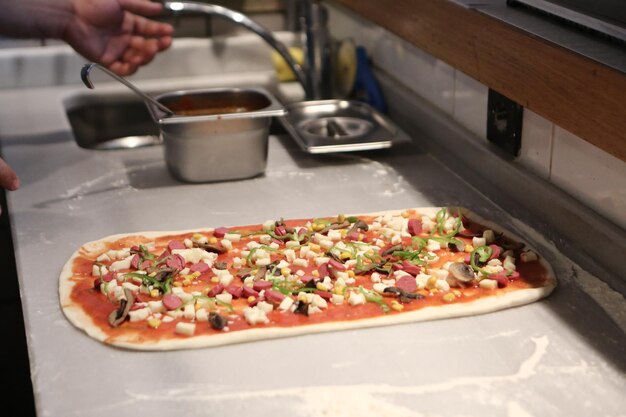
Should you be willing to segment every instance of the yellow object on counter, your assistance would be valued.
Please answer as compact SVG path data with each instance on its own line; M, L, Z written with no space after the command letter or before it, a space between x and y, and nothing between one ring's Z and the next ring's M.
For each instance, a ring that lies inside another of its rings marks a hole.
M296 80L295 74L280 54L279 55L276 51L272 51L272 60L274 64L275 68L277 72L277 77L280 82L292 81ZM298 64L302 65L304 60L304 54L302 48L296 47L289 47L288 49L291 56Z

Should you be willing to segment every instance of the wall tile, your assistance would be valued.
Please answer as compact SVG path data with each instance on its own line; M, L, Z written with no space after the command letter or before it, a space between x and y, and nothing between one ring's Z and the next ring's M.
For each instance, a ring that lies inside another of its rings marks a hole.
M385 30L365 21L349 12L330 6L330 16L332 35L338 39L352 38L357 45L366 47L374 66L390 75L437 107L451 115L453 107L454 70L451 66L437 59L406 41Z
M552 165L550 178L552 182L598 212L626 229L626 163L594 146L569 132L557 126L554 131Z
M517 161L531 171L545 179L549 179L552 153L552 140L554 124L528 109L524 109L522 133L522 140L520 152Z
M455 75L455 79L453 117L460 123L466 127L479 137L486 141L487 109L488 93L488 87L484 85L460 71L456 70Z
M374 46L372 53L373 61L376 66L398 80L401 83L448 114L452 113L454 102L453 92L454 88L454 69L450 66L405 41L398 38L394 35L387 33Z

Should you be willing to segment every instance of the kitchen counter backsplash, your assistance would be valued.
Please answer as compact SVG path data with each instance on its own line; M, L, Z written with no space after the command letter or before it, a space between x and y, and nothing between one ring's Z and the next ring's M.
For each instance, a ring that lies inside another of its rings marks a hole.
M476 140L484 142L486 152L490 152L486 132L488 87L388 31L342 8L329 5L332 35L338 39L351 38L359 45L366 47L376 70L383 71L467 128L475 135ZM611 221L626 229L626 162L596 147L528 109L524 109L521 148L514 162L556 185L583 203Z

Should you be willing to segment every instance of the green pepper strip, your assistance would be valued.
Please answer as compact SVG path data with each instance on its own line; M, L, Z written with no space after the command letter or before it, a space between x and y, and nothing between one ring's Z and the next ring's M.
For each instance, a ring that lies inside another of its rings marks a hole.
M487 246L481 246L473 250L470 255L470 264L473 269L477 272L487 275L491 275L475 264L475 258L477 254L480 262L487 262L491 256L493 251L491 247Z
M278 279L273 279L269 280L272 284L272 289L276 290L280 292L285 295L291 295L296 294L300 292L313 292L317 290L317 288L313 288L307 287L294 283L290 285L287 281ZM280 285L282 284L288 284L286 285Z
M233 304L227 303L218 299L215 299L216 303L227 308L228 311L232 313L233 311L234 313L234 309L232 305Z
M258 250L262 249L267 250L273 252L277 252L278 250L266 245L261 245L250 250L250 252L246 258L248 265L252 266L252 258L255 252Z
M388 313L391 310L389 306L383 301L383 297L371 291L369 291L365 289L361 286L359 286L359 290L361 294L363 294L365 298L368 302L372 302L378 305L382 309L384 313Z

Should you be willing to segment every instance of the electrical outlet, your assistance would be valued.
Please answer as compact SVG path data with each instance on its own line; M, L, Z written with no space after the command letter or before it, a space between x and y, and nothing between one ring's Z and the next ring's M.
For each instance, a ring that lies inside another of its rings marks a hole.
M523 107L501 94L493 90L489 89L488 96L487 135L487 139L501 148L513 156L517 156L521 147L521 140L523 117Z

